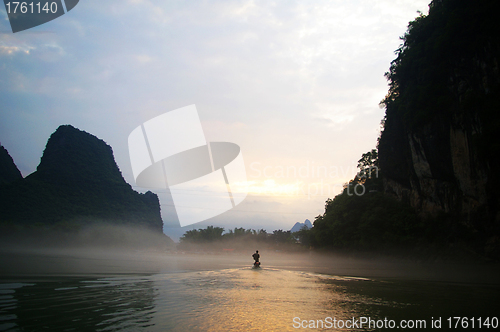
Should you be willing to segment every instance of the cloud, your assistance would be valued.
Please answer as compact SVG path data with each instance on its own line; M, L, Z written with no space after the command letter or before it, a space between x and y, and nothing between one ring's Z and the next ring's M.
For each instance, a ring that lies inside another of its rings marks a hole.
M21 52L21 51L27 54L29 54L29 49L22 50L20 47L14 46L8 46L0 45L0 54L9 54L9 55L13 54L17 52Z
M23 53L27 55L29 55L31 51L35 49L35 47L27 45L23 43L23 44L8 43L4 41L0 41L0 56L10 55L11 56L16 54L17 53Z

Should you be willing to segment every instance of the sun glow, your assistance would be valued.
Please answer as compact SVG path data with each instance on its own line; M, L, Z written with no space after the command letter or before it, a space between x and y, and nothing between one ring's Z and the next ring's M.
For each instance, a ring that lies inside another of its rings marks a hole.
M291 196L299 194L302 183L300 180L294 183L278 183L273 179L267 179L263 181L254 181L238 182L231 185L231 190L237 192L248 192L248 194L261 195L284 196Z

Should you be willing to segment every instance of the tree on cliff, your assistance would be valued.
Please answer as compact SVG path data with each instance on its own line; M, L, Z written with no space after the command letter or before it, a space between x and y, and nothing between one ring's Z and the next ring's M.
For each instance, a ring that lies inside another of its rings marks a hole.
M357 168L360 170L357 176L359 178L366 178L371 179L373 176L378 178L379 174L379 170L378 153L376 149L372 149L372 150L368 152L363 154L361 158L358 161Z

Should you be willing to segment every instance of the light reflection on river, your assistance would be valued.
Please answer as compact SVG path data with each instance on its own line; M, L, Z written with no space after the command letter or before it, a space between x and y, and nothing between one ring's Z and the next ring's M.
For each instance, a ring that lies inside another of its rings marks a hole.
M430 320L431 315L465 314L469 305L475 305L475 311L469 311L470 316L482 310L485 315L497 312L498 286L481 287L423 282L401 282L359 278L340 277L270 268L257 270L240 268L214 271L203 271L168 273L147 275L132 275L91 277L27 277L16 282L0 281L0 331L219 331L295 331L293 318L298 316L302 320L323 320L328 317L344 320L361 317L403 319L417 318ZM485 304L478 308L476 303Z

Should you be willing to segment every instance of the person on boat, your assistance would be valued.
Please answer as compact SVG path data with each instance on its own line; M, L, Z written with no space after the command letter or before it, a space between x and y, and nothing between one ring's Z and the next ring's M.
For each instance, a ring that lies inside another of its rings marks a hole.
M252 256L255 261L254 264L256 266L260 265L259 258L260 260L260 256L257 249L256 251Z

